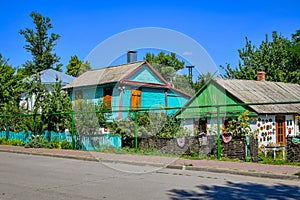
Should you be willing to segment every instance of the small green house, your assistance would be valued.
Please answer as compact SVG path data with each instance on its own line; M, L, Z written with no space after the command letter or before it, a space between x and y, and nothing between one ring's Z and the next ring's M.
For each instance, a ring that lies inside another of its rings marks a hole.
M204 132L208 134L217 134L217 110L216 105L231 105L229 106L220 106L220 129L224 128L228 119L236 118L247 110L249 111L250 127L253 133L257 134L260 146L281 145L285 145L287 135L292 136L299 135L299 124L300 104L295 102L300 100L300 85L296 84L277 82L272 82L263 80L249 80L221 79L217 78L209 81L185 104L181 110L176 113L176 117L181 120L186 128L194 132ZM259 102L267 102L272 104L264 105L241 105L244 103L256 103ZM279 102L291 102L284 104L275 104Z

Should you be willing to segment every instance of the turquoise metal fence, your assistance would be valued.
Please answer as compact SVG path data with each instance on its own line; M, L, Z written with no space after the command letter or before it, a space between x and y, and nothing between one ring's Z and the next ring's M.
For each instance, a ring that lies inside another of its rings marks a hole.
M83 150L98 150L101 148L109 147L120 148L122 147L122 141L121 136L117 136L108 134L103 134L87 135L83 134L74 138L77 146L75 148ZM55 138L57 138L58 142L60 142L64 140L66 140L71 143L72 143L72 136L70 132L68 131L60 133L55 132L51 131L44 131L42 132L34 134L37 135L42 135L47 141L51 141ZM34 136L33 132L27 132L23 131L19 132L15 132L9 131L8 139L11 140L17 140L15 139L21 140L21 141L26 143ZM0 131L0 138L2 137L6 137L8 132L4 131Z

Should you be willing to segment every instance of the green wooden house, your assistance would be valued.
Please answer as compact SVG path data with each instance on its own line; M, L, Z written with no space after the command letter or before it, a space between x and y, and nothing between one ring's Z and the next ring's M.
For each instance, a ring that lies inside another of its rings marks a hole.
M261 102L291 102L300 100L300 85L287 83L263 81L248 80L220 79L216 78L211 80L198 91L183 107L176 115L177 118L182 120L182 122L186 128L194 132L204 132L208 134L217 134L217 108L213 105L233 105L220 107L220 130L225 125L227 120L237 117L246 110L250 111L248 116L252 116L256 120L251 120L251 128L253 132L257 133L260 146L275 145L285 145L287 135L293 136L299 134L299 123L298 118L300 111L300 104L291 103L289 104L253 105L247 105L241 106L240 103Z

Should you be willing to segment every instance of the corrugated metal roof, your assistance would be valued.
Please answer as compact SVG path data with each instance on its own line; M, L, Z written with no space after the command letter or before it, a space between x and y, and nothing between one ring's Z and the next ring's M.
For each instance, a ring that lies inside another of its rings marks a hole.
M225 89L225 91L230 93L242 101L246 103L251 102L279 102L300 101L300 84L295 84L278 82L262 81L246 80L224 79L214 79L215 82ZM300 113L300 104L278 104L276 105L251 105L250 107L258 113L293 113Z
M63 86L71 82L75 79L75 77L68 75L62 72L57 71L52 69L48 69L46 70L41 71L37 74L39 74L41 81L41 83L46 84L51 84L57 82L57 79L61 81Z
M107 83L111 83L120 81L139 67L145 63L145 61L139 61L141 62L136 62L128 64L121 65L108 67L95 70L88 71L84 73L69 84L64 87L64 89L72 88L77 87L82 87L87 86L98 85Z

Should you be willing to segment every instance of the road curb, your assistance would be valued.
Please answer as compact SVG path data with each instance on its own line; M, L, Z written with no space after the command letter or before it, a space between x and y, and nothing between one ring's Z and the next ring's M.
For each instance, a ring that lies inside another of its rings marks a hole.
M94 157L65 155L59 154L54 154L42 152L41 153L37 152L29 152L16 150L0 149L0 152L14 153L30 155L46 156L51 157L63 158L79 160L88 161L99 162L103 162L118 163L135 165L142 166L148 165L149 166L160 167L164 168L182 170L201 171L217 173L222 173L236 175L240 175L256 177L265 178L277 179L292 180L296 180L300 181L300 176L292 175L275 174L269 173L252 172L236 170L232 170L220 168L214 168L195 166L188 166L169 164L168 165L164 164L154 163L150 162L128 161L113 159L102 159L100 158L98 159Z
M265 178L277 179L294 180L299 180L300 182L300 177L295 175L291 175L275 174L269 173L253 172L236 170L232 170L219 168L214 168L200 167L190 166L186 166L186 169L189 170L198 171L202 171L218 173L223 173L236 175L240 175L256 177Z
M88 161L94 161L99 162L99 160L93 157L76 156L69 155L55 154L48 153L30 152L14 150L8 150L0 149L0 152L15 153L21 154L32 155L45 156L52 157L63 158L72 159Z

